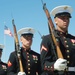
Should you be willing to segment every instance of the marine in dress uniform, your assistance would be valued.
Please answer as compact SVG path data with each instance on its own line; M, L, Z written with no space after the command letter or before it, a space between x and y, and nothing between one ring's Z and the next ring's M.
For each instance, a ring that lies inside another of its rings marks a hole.
M0 75L7 75L7 64L1 61L2 51L3 51L4 45L0 44Z
M15 51L11 53L9 58L8 65L8 75L26 75L24 74L29 75L40 75L41 71L40 57L40 54L32 50L31 47L33 37L35 30L33 28L29 27L25 28L23 28L18 31L18 35L22 35L20 36L21 40L20 38L22 45L22 46L20 50L21 52L21 58L24 71L25 72L20 72L19 63L18 59L16 55L16 52Z
M60 49L64 58L63 59L61 58L57 58L57 54L55 49L56 49L53 42L52 41L51 34L44 36L42 41L41 44L41 60L42 72L43 70L42 75L75 75L75 36L72 35L68 33L68 29L69 21L71 17L72 7L67 5L61 5L63 6L58 6L54 8L51 12L51 16L52 15L54 16L54 20L56 24L56 30L55 30L57 34L59 37L58 36Z

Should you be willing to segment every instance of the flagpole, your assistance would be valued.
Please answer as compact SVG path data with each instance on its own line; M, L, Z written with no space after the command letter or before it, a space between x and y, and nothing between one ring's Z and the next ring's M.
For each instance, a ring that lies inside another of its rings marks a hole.
M4 32L4 51L3 49L4 57L4 62L6 62L5 56L6 58L6 51L5 53L6 49L6 37Z
M13 37L13 35L9 28L5 25L4 28L4 40L5 50L6 52L6 35L8 35L12 37Z

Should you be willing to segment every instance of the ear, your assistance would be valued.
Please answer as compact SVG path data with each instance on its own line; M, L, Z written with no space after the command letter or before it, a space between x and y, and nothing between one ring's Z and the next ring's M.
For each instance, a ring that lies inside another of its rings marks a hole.
M22 38L23 38L21 35L20 40L22 43Z
M54 21L56 24L57 26L57 18L55 18Z

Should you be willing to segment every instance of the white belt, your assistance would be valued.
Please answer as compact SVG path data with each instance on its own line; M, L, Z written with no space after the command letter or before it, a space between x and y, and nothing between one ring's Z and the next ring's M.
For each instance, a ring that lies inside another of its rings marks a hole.
M75 72L75 67L68 67L68 71L71 71Z

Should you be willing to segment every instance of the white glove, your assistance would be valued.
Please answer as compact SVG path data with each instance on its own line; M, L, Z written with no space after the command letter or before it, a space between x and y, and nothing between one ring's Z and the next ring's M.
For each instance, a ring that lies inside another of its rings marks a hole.
M24 72L18 72L18 74L16 75L26 75L26 73Z
M59 60L58 58L54 64L54 69L60 71L64 71L67 67L67 60L65 59L59 58Z

